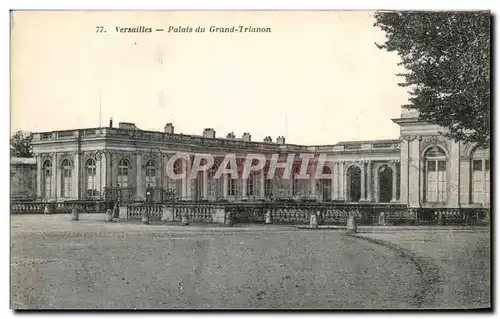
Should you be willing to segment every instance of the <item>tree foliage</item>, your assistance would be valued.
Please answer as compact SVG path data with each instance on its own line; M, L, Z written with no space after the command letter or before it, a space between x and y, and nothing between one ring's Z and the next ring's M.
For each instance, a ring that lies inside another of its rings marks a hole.
M22 157L31 157L33 156L31 144L32 138L32 133L30 132L22 131L18 131L11 137L10 142L10 144L13 149L14 153L15 151L15 156Z
M381 28L386 34L386 41L382 44L376 44L379 48L398 53L407 72L400 74L405 80L398 85L410 88L410 104L403 107L418 110L422 120L439 125L449 130L443 134L456 140L478 143L483 146L488 146L490 142L490 103L490 24L491 18L489 12L417 12L404 11L400 12L377 12L375 25Z

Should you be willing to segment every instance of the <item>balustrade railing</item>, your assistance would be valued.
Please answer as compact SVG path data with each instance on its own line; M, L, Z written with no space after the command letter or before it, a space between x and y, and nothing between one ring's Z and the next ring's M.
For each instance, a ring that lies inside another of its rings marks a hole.
M50 202L34 201L30 202L22 201L12 201L10 205L11 214L37 214L44 213L46 205L48 205L50 213L70 213L74 207L81 207L85 212L92 213L97 213L105 211L105 202L101 201L82 201L54 202Z
M187 214L190 222L199 223L211 223L228 212L232 212L232 219L234 223L264 223L266 213L270 212L273 224L300 225L308 224L311 213L317 213L320 225L345 225L349 215L354 215L359 225L489 225L491 211L487 208L416 208L409 208L401 204L356 204L338 203L278 202L249 202L243 203L221 202L181 202L159 203L144 202L127 204L122 202L121 207L126 206L127 219L140 219L146 212L152 220L162 220L166 214L173 221L180 221L183 214ZM106 208L106 201L71 201L65 202L11 201L11 214L21 214L44 213L45 206L49 205L51 213L69 213L77 205L87 212L104 212Z

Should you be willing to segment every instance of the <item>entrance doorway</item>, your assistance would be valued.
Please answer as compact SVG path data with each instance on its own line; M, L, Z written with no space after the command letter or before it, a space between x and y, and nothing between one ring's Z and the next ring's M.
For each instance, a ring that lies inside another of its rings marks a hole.
M393 173L392 169L388 166L384 165L379 168L378 172L379 182L379 202L384 203L388 203L391 201L392 197L392 181Z
M347 173L348 196L348 201L353 202L358 202L361 198L361 169L357 166L352 166L348 168Z

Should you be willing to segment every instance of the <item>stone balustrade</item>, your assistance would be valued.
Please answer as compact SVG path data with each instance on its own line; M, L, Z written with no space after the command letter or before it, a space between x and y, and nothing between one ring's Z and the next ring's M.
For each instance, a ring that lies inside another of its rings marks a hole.
M181 221L181 216L185 213L191 223L224 223L224 217L227 212L232 212L233 223L264 223L266 212L270 212L272 224L301 225L308 224L310 216L313 212L317 214L319 223L323 225L345 225L349 215L354 215L358 225L471 225L482 225L489 224L490 218L490 210L485 208L425 208L413 209L401 204L361 204L300 202L290 203L276 202L240 203L220 202L216 203L198 202L176 202L161 204L140 202L132 204L121 204L120 211L120 218L139 219L146 213L152 221ZM74 206L81 206L86 213L105 212L105 201L76 201L57 203L45 202L11 201L11 214L43 214L46 205L49 205L51 213L70 213Z
M12 201L10 206L11 214L43 214L46 205L48 205L51 213L71 213L72 209L78 206L82 208L85 212L90 213L95 213L104 212L105 207L105 203L101 201L81 201L59 202L57 203L51 202L31 201L33 202L22 201L16 202Z

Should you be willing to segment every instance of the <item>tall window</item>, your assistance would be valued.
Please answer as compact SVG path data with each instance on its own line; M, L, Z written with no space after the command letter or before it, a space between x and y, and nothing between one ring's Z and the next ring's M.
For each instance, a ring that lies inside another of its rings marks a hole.
M490 155L489 150L480 148L474 151L472 158L472 176L471 180L472 188L472 203L489 204L490 202Z
M273 185L272 180L267 178L267 175L264 182L264 185L265 197L272 197L273 193Z
M425 202L434 202L445 203L447 200L447 160L446 155L442 149L438 147L432 147L426 151L424 156L425 160L426 181Z
M299 187L299 179L297 178L298 172L294 172L292 175L292 195L294 196L298 195L300 190Z
M72 185L72 173L71 175L72 168L71 163L68 159L64 159L61 164L62 172L62 183L61 196L64 197L71 197Z
M146 165L146 187L149 188L156 188L157 180L157 171L156 162L153 160L149 160Z
M330 201L331 199L331 186L332 182L330 177L326 179L321 179L319 182L320 188L320 192L323 201ZM332 172L330 168L326 166L324 166L322 172L322 174L331 176Z
M43 170L43 173L44 191L43 196L46 198L50 198L51 194L51 190L52 172L52 165L51 160L45 160L42 166Z
M171 174L167 174L167 192L173 197L178 198L182 196L182 179L174 179L169 176ZM173 174L178 175L182 174L182 163L180 159L179 159L174 162L172 169Z
M86 187L86 192L87 196L97 196L96 181L96 163L94 159L88 159L85 164Z
M249 175L247 181L246 179L247 187L246 185L247 192L247 196L253 196L254 194L254 190L256 174L252 172Z
M128 186L129 163L126 159L121 159L118 164L118 187L121 188L127 188Z
M201 171L197 173L197 174L195 182L195 192L194 196L195 200L200 200L204 199L203 195L204 191L204 173L205 172Z
M232 178L232 176L228 174L226 178L227 178L227 192L228 196L235 196L236 194L236 182L237 180Z

